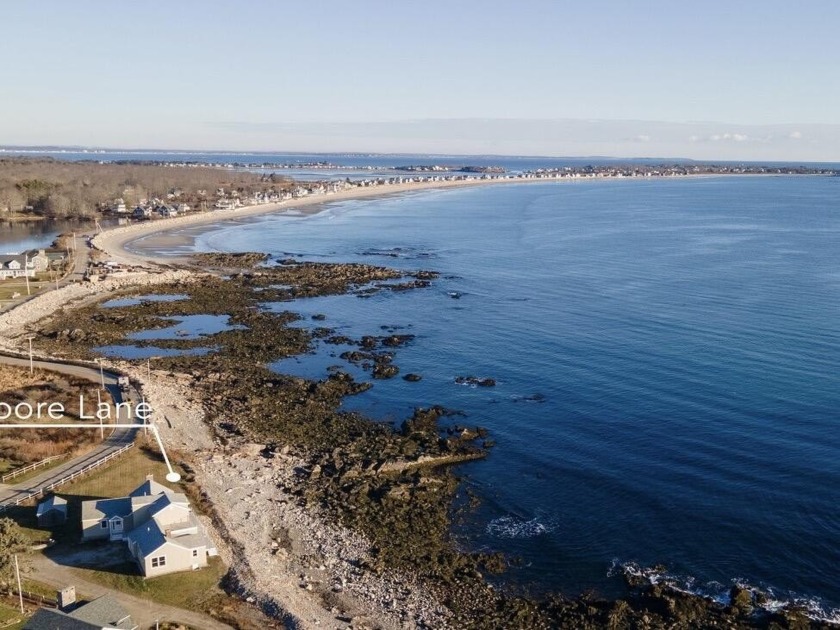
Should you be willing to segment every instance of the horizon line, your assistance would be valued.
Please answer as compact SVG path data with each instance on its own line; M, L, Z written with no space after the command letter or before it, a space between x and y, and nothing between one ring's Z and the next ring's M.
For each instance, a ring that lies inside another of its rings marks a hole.
M404 152L346 151L303 151L224 149L195 149L189 148L167 149L93 146L79 145L0 145L0 153L30 152L35 153L111 153L139 153L183 155L198 155L202 154L223 155L311 155L315 156L342 155L357 157L374 156L388 157L408 156L458 158L476 157L517 159L584 160L588 159L617 161L622 160L669 161L673 162L705 164L718 162L723 163L790 164L832 164L840 162L831 160L737 159L701 159L685 157L643 156L581 155L554 155L504 154L490 153Z

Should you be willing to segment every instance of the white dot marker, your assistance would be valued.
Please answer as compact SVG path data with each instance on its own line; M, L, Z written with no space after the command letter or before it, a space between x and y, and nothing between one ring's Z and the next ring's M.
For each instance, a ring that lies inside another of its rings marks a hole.
M174 472L167 473L166 476L166 480L172 483L176 483L176 482L180 481L181 477L179 473L172 471Z

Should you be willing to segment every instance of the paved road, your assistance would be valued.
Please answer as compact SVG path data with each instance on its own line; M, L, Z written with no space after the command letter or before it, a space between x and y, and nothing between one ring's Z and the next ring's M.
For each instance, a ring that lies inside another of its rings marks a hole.
M78 591L92 598L108 593L119 601L131 614L134 621L142 628L154 627L156 621L170 621L185 624L201 630L231 630L229 626L201 613L185 610L132 596L82 579L73 569L71 558L53 557L49 553L30 556L36 579L60 588L73 583ZM20 484L14 485L0 485L0 505L9 504L19 497L23 497L72 473L132 442L138 429L115 429L112 434L92 451L85 455L64 463ZM116 401L122 401L122 396L116 382L116 375L107 371L102 372L93 368L42 361L34 361L33 366L87 379L99 383L104 373L105 385ZM0 363L13 366L28 368L30 360L0 355ZM139 396L133 389L129 398L137 403Z
M132 442L138 429L114 429L111 434L93 450L86 454L52 468L47 471L18 484L0 485L0 506L11 504L17 499L22 498L75 472ZM34 361L34 366L98 382L102 381L99 369L41 361ZM122 395L116 383L116 375L104 370L105 386L116 402L122 401ZM29 360L0 355L0 364L29 368ZM133 391L129 398L136 401L139 396ZM27 430L25 429L4 429L8 430ZM132 422L141 422L133 418Z
M59 286L72 282L82 281L86 271L89 260L89 256L90 248L87 243L88 239L91 235L76 233L75 246L74 268L72 272L67 274L63 279L59 281Z

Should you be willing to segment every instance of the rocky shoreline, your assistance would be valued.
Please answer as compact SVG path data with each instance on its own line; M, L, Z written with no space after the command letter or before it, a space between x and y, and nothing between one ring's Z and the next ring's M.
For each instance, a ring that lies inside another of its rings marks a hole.
M153 374L143 361L113 361L140 382L168 444L178 449L191 473L192 491L214 523L229 568L227 587L292 627L473 628L557 628L821 627L796 609L763 613L759 593L734 591L728 607L663 586L630 580L628 597L613 601L587 597L533 599L492 587L483 576L504 570L507 558L459 550L450 537L451 507L459 486L450 464L484 457L490 444L483 428L459 426L445 407L420 408L398 428L338 410L341 399L370 387L339 371L320 382L285 376L268 369L272 362L307 351L315 336L336 337L328 327L310 331L288 326L299 317L293 313L268 311L261 306L309 296L341 294L350 291L417 290L434 281L435 273L421 270L410 276L380 266L291 262L263 267L262 254L222 255L197 257L194 268L146 275L94 287L79 285L49 293L5 315L4 331L35 330L37 348L52 355L86 359L96 356L95 347L123 342L129 333L170 326L170 317L195 314L228 315L231 328L204 338L155 340L155 345L178 352L213 345L214 351L198 356L173 356L156 359ZM412 340L406 335L335 340L358 346L350 359L369 369L374 377L391 377L395 350ZM145 302L127 307L100 308L105 296L151 294L186 295L189 299ZM464 385L491 386L490 379L462 376Z

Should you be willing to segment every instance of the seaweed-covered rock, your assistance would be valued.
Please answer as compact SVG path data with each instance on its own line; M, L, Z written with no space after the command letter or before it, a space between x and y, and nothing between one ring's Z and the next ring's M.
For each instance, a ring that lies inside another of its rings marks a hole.
M481 387L493 387L497 384L494 378L484 378L473 376L459 376L454 379L457 384L467 385Z
M399 373L399 368L393 364L382 362L377 362L373 368L372 374L375 379L391 379Z

